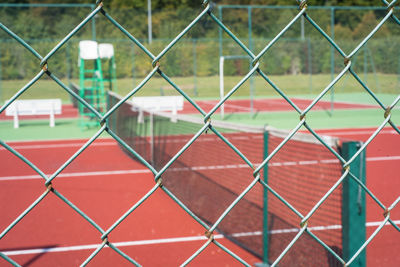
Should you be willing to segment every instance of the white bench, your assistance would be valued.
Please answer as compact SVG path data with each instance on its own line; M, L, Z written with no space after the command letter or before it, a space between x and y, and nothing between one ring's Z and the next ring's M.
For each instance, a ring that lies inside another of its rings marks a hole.
M43 115L50 115L50 127L54 127L55 123L54 114L61 114L62 106L61 99L33 99L31 100L16 100L12 103L6 108L6 116L14 116L14 128L19 128L19 121L18 116Z
M184 102L183 96L159 96L155 97L133 97L131 101L138 109L140 113L138 118L139 122L143 122L143 115L140 109L151 112L158 111L162 112L167 111L171 111L173 115L176 115L178 110L179 111L183 110Z

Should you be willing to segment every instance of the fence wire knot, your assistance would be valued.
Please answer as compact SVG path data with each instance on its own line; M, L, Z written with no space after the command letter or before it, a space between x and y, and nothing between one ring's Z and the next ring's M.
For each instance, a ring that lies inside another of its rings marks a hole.
M390 209L386 208L385 209L383 214L384 218L390 217Z
M209 240L213 241L214 239L214 237L213 232L211 232L207 230L205 233L205 235Z
M391 107L387 107L384 114L384 118L387 119L391 114Z
M307 7L307 2L308 1L304 0L300 2L299 6L299 10L306 9Z

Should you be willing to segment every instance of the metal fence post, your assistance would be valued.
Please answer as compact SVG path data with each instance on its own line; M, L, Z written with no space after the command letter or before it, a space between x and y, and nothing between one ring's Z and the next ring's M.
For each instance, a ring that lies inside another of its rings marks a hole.
M356 253L366 240L366 213L365 192L359 184L349 175L347 175L343 182L342 211L342 232L343 254L343 258L346 262ZM350 165L350 172L364 184L366 184L366 162L365 149ZM361 146L361 142L352 141L343 143L342 150L342 155L345 160L351 159ZM353 263L352 266L357 266L359 267L366 266L366 251L364 250Z

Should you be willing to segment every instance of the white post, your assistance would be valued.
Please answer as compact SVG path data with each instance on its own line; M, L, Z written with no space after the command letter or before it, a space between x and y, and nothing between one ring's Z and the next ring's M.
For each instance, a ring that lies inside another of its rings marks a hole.
M150 45L152 42L152 17L151 4L151 0L149 0L147 1L148 5L148 41Z
M220 99L222 100L224 97L224 57L220 57L219 67L220 73L219 72L220 80ZM221 117L223 120L224 116L224 104L222 104L220 108Z
M138 123L143 124L144 122L144 113L142 109L140 108L139 107L138 122Z
M171 122L176 123L177 123L177 109L176 104L173 108L172 113Z
M14 112L13 120L14 118L14 128L19 128L18 113L17 104Z
M51 105L50 118L50 127L54 127L55 125L55 109L54 105L55 105L53 101Z

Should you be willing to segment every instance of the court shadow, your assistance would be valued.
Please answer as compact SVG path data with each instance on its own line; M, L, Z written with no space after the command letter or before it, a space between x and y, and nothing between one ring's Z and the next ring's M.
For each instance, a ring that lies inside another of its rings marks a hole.
M26 259L28 260L20 265L22 266L30 266L34 263L41 257L45 254L51 249L58 247L58 245L49 245L39 248L41 251L42 252L36 253L32 253L32 257L28 259ZM39 249L36 247L19 247L17 248L5 248L1 250L6 251L21 251L31 250L35 250Z

